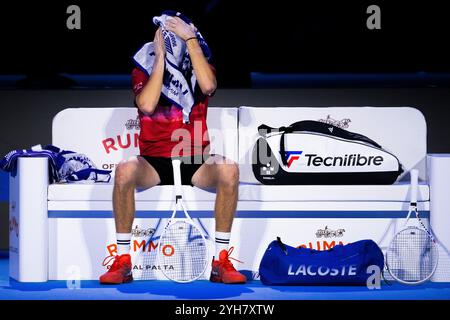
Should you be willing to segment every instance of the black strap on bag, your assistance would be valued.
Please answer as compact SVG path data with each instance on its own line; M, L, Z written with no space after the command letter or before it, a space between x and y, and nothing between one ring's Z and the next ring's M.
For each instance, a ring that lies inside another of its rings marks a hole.
M280 149L281 159L284 166L287 166L287 155L285 149L285 135L286 133L290 133L294 131L294 130L290 129L292 130L286 130L282 133L280 141Z
M274 128L263 124L258 127L259 134L263 137L266 137L268 133L269 134L273 132L282 132L281 138L280 141L280 150L281 158L283 165L287 166L287 161L285 149L284 137L285 133L291 133L294 131L294 127L290 126L286 127L283 126L279 128Z
M263 124L259 126L258 129L259 134L263 137L266 137L268 133L269 134L273 132L283 132L287 130L290 130L291 126L286 127L282 126L283 127L275 128L271 127L264 124Z
M374 146L378 148L382 148L379 144L367 137L363 135L357 133L351 132L341 128L323 122L317 121L308 120L304 121L297 122L289 126L295 131L307 131L311 132L320 133L327 135L354 141L360 141Z

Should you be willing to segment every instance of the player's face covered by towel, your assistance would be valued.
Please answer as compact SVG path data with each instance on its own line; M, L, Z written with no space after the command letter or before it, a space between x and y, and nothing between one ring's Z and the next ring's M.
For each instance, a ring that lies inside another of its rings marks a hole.
M175 58L177 66L183 67L182 66L183 59L189 58L185 41L189 38L196 37L203 52L208 61L212 55L208 46L198 30L193 24L191 20L179 12L167 10L163 12L161 16L157 16L153 18L153 23L157 26L161 28L165 44L166 50L168 56L173 55Z
M175 19L171 16L163 15L162 16L156 17L153 20L154 23L161 28L162 33L166 50L166 52L170 54L174 59L173 63L174 63L179 67L183 67L182 63L184 59L189 59L186 50L186 45L185 41L178 36L178 35L173 32L166 29L166 23L171 19Z
M153 23L161 29L166 52L165 59L165 74L161 94L175 105L182 109L183 115L183 122L188 122L190 113L195 103L194 94L197 82L186 45L185 39L180 38L175 32L168 30L168 26L172 29L170 19L180 19L185 22L181 26L191 26L191 21L181 13L172 11L164 11L162 15L153 18ZM150 42L144 45L133 57L135 64L149 76L152 71L155 56L154 43ZM212 56L208 46L199 31L195 29L194 34L208 62Z

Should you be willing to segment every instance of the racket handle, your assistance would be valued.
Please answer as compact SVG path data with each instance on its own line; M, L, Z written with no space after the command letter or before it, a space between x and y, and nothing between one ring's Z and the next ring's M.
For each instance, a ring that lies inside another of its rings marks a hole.
M174 183L176 199L177 200L182 197L182 192L181 173L181 168L180 170L181 164L181 160L179 159L172 159L173 173L174 179Z
M411 192L410 201L413 203L417 203L418 185L418 178L419 172L417 169L413 169L410 171L411 183Z

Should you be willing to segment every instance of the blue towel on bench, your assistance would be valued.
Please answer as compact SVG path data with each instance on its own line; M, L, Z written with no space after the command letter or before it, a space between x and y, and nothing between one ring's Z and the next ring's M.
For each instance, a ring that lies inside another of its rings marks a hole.
M49 177L51 183L55 182L62 183L66 182L71 183L81 182L85 183L104 182L109 182L111 177L111 170L101 170L97 169L93 162L87 156L75 152L61 149L52 145L48 145L43 148L38 144L30 149L14 150L5 155L0 161L0 169L11 173L12 177L17 175L17 159L20 157L47 157L49 160Z

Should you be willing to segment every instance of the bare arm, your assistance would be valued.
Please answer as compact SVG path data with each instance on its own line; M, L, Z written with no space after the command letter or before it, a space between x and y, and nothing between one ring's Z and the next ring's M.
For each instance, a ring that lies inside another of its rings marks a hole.
M216 90L217 84L215 75L210 65L205 57L197 39L191 39L186 42L187 49L189 53L198 84L203 94L210 95ZM173 17L167 21L165 26L168 30L173 32L178 36L185 41L190 38L196 37L196 29L194 25L188 25L180 17Z
M200 46L196 39L192 39L186 43L190 56L193 67L197 80L199 86L201 90L204 95L209 95L213 94L216 89L217 85L216 78L214 73L210 65L206 59Z
M164 42L162 36L161 29L160 31L159 27L155 34L154 42L155 52L155 58L153 67L149 79L140 93L136 97L136 103L139 109L145 114L149 115L153 113L159 101L163 82L165 52Z

